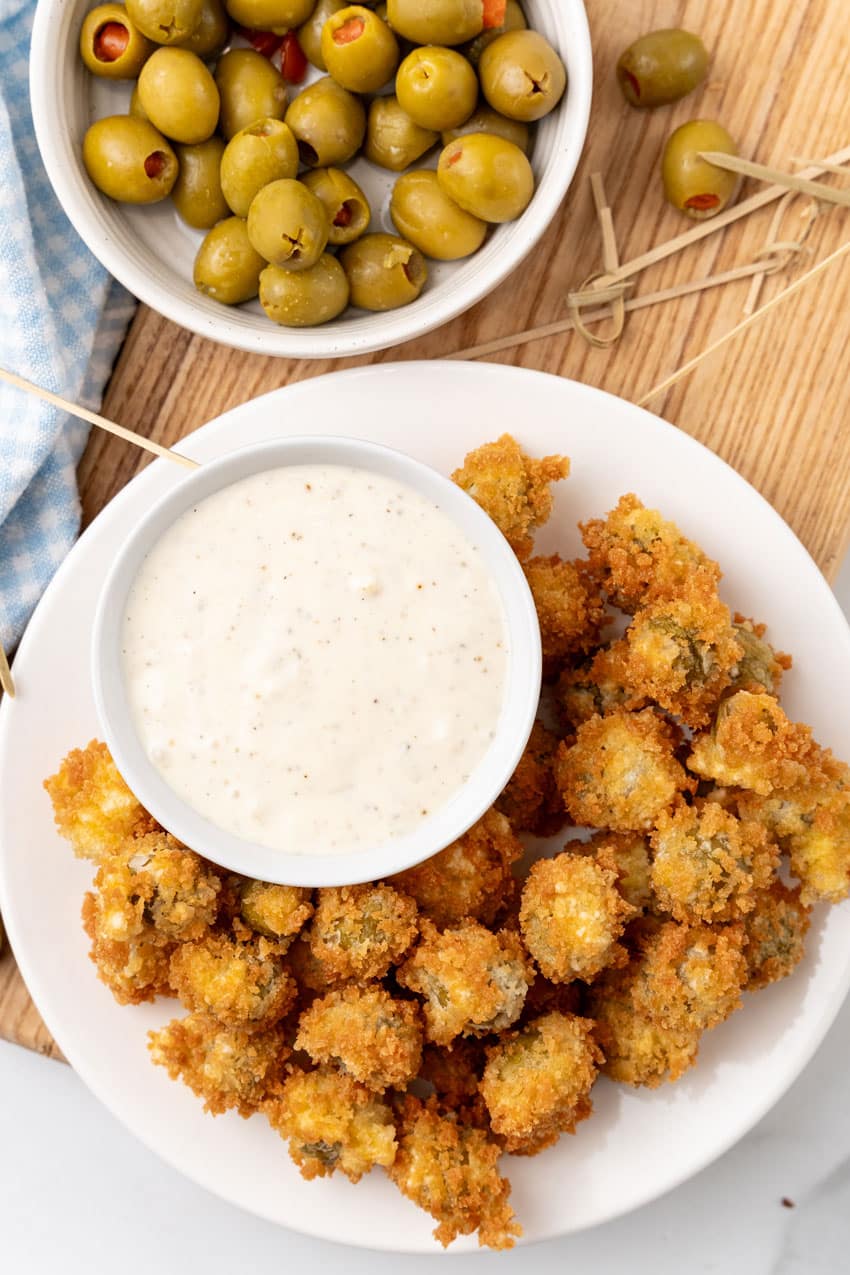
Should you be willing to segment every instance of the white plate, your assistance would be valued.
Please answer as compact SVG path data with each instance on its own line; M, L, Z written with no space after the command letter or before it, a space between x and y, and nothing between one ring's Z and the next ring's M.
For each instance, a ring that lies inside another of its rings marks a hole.
M341 1178L309 1183L301 1179L277 1136L259 1118L244 1122L234 1114L212 1120L191 1093L148 1062L144 1034L178 1012L175 1001L131 1009L118 1007L94 974L78 919L80 900L92 873L56 835L42 782L69 748L84 744L97 730L88 674L88 648L95 598L116 547L153 497L181 479L177 468L158 460L116 497L82 538L59 572L27 630L14 666L20 696L0 708L0 904L22 972L44 1019L76 1071L115 1115L171 1164L221 1196L263 1217L318 1237L397 1252L433 1252L432 1223L376 1172L355 1188ZM308 381L245 404L202 429L181 446L199 460L288 432L348 433L400 448L448 473L469 449L509 428L533 454L561 451L573 457L573 476L558 488L554 517L539 542L543 551L579 552L576 519L602 513L631 489L674 519L725 567L724 594L730 605L769 623L772 640L796 656L784 699L791 714L812 723L820 740L850 757L850 633L828 586L792 532L761 497L719 459L678 430L621 400L568 381L503 366L415 363L360 369ZM576 1133L536 1158L504 1161L527 1240L542 1240L603 1222L651 1200L701 1169L733 1144L777 1101L811 1057L832 1021L850 984L850 928L847 905L816 913L805 962L792 978L746 1000L744 1010L705 1038L698 1066L676 1085L637 1093L601 1080L594 1091L595 1113ZM450 1250L476 1248L474 1237Z

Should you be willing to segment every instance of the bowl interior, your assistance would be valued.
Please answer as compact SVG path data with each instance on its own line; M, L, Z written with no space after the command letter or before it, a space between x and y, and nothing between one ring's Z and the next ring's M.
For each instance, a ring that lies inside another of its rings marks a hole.
M183 843L230 869L262 880L307 886L348 884L382 878L438 852L468 829L491 805L511 775L526 744L537 709L541 677L540 634L530 590L517 559L495 525L465 493L434 470L394 450L349 438L293 437L242 448L200 468L168 492L135 527L116 558L102 591L93 628L92 674L96 705L106 741L122 775L148 810ZM148 551L178 517L205 497L249 475L280 466L320 463L353 466L402 481L443 509L477 548L501 599L509 653L504 697L494 740L462 789L411 832L365 850L339 854L294 854L237 838L206 819L179 798L149 760L134 727L122 666L121 637L128 593Z
M568 69L569 85L565 102L537 126L532 160L538 187L529 209L518 221L496 228L477 255L457 263L429 262L430 280L421 298L407 308L385 314L368 314L353 309L325 327L301 331L280 328L267 319L257 302L237 308L224 307L197 292L192 282L192 264L203 235L182 223L170 201L144 208L114 204L91 186L81 161L83 135L94 118L127 111L132 84L101 80L85 71L77 50L80 23L93 0L39 0L31 52L31 98L38 142L51 181L72 223L93 253L135 295L167 317L206 337L251 351L300 357L334 357L382 348L428 332L469 307L499 283L524 257L554 217L572 180L586 135L593 69L583 0L523 0L529 21L559 49ZM348 167L369 198L373 213L372 230L395 231L387 208L396 176L358 158ZM418 166L436 164L436 152ZM311 80L320 74L311 68Z

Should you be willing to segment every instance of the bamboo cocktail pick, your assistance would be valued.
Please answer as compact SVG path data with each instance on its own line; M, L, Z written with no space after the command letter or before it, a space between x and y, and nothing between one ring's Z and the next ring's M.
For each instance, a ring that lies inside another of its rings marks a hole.
M98 414L72 402L5 369L0 368L0 380L43 400L64 411L144 449L156 455L167 459L186 468L193 469L198 467L198 463L185 455L163 446Z

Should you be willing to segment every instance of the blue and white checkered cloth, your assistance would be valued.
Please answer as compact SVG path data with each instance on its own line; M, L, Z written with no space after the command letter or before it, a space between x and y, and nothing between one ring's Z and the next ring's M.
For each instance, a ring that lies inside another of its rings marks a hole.
M135 303L91 256L64 215L52 191L38 153L29 106L28 59L34 0L0 0L0 365L77 402L97 408ZM75 471L89 428L55 409L4 385L0 385L0 643L8 653L16 644L35 605L78 533L80 517Z

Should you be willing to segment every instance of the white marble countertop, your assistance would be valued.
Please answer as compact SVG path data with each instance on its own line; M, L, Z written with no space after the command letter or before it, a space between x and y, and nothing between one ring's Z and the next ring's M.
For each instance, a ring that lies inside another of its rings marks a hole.
M410 1275L433 1267L431 1258L401 1258L321 1243L259 1221L217 1200L171 1170L131 1137L91 1096L70 1068L0 1043L0 1270L38 1275L100 1275L110 1269L126 1275L174 1274L186 1270L212 1275L297 1269L339 1270L354 1275ZM697 1275L844 1275L850 1268L850 1008L849 1000L813 1061L785 1097L742 1142L700 1175L660 1200L620 1220L570 1238L504 1254L465 1257L464 1271L516 1272L533 1268L537 1275L568 1271L578 1275ZM835 588L846 614L850 615L850 559Z

